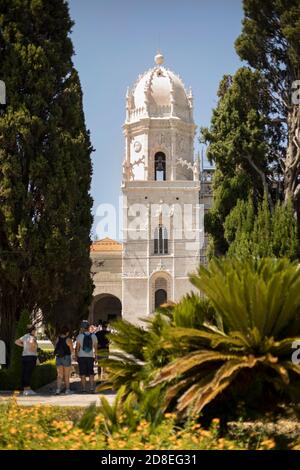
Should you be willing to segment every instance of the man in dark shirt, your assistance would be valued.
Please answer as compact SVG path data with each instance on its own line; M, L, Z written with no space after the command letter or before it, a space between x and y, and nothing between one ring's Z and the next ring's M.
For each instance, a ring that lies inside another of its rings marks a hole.
M109 342L108 335L110 332L108 328L107 322L103 322L102 325L101 329L97 332L95 333L98 341L97 353L98 371L98 381L102 381L104 373L104 369L101 365L101 361L105 359L108 359L109 355Z

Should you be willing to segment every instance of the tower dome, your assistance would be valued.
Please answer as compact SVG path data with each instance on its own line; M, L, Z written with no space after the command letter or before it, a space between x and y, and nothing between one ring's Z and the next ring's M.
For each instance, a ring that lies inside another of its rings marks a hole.
M144 117L163 118L178 118L189 123L193 122L192 109L193 108L191 92L187 93L181 78L172 71L163 66L164 58L162 54L158 53L155 57L155 66L138 77L138 79L132 90L129 90L127 97L127 121L132 122L140 119Z

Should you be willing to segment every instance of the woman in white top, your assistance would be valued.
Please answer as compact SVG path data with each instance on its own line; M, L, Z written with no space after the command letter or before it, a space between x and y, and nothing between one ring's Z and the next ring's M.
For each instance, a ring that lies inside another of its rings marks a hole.
M24 390L23 394L27 396L30 395L35 395L35 391L31 390L30 385L32 374L36 365L38 350L37 352L38 346L36 336L36 328L32 325L28 325L27 330L27 334L16 340L15 344L23 348L22 357L22 377L21 381L23 390Z

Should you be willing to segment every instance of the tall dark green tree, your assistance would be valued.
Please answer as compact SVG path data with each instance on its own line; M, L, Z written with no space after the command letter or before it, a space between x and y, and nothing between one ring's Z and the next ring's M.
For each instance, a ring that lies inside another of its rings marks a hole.
M202 128L202 140L208 144L207 155L208 159L214 162L216 167L213 186L214 190L214 196L212 209L205 218L206 230L211 234L213 243L212 252L218 255L226 253L229 244L224 237L224 221L239 199L247 200L250 191L256 206L263 198L264 193L268 195L269 203L272 207L274 196L274 168L277 169L278 153L280 149L281 123L274 124L270 116L272 112L272 102L269 96L265 80L259 72L254 72L245 67L238 70L234 76L225 76L221 82L218 93L219 101L213 113L210 129Z
M84 120L81 88L78 75L72 63L73 47L69 36L72 25L66 0L0 0L0 78L6 82L7 104L5 112L0 118L0 337L10 343L16 323L23 308L35 313L41 309L46 322L53 326L70 320L74 323L86 313L92 290L89 255L92 201L89 194L91 175L91 144Z
M300 173L300 4L299 0L243 0L245 14L242 32L236 42L236 49L241 58L246 61L253 68L264 76L273 105L272 115L274 120L282 123L286 132L281 134L285 150L280 157L280 162L283 170L284 182L284 195L285 201L291 200L299 219L300 211L300 183L299 179Z
M277 201L274 210L270 211L269 205L266 197L264 197L263 202L259 204L256 212L251 195L247 201L239 200L226 219L224 225L224 235L229 245L228 256L237 256L241 258L246 258L254 256L259 258L268 257L285 257L294 260L299 256L298 249L299 249L297 227L297 223L294 215L291 200L286 203Z

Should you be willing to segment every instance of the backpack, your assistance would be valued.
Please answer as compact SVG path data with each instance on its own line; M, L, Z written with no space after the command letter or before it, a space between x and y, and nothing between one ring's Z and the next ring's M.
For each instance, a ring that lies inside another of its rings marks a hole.
M92 351L93 343L92 339L92 335L89 333L87 334L83 333L84 336L82 348L84 352L88 353Z
M70 355L70 349L66 342L66 340L69 338L63 337L59 337L54 351L54 355L58 357L63 357L67 355Z

